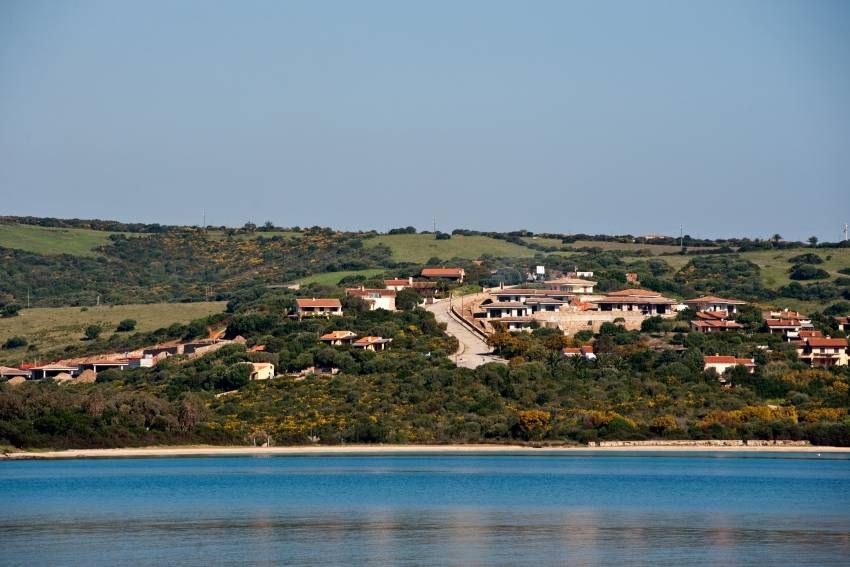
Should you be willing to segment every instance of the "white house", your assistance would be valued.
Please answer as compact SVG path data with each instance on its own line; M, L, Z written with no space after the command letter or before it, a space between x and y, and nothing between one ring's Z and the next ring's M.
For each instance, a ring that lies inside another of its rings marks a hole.
M346 295L350 297L359 297L368 303L370 310L383 309L390 311L396 311L396 306L395 301L397 293L394 289L372 289L361 287L359 288L349 288L345 290Z
M683 302L686 306L695 311L706 311L710 312L717 311L724 311L730 315L735 314L739 306L746 305L746 302L733 299L729 299L713 296L702 296L692 299L686 300Z
M556 290L572 294L592 294L595 286L598 282L577 278L566 277L548 281L546 283L549 289Z

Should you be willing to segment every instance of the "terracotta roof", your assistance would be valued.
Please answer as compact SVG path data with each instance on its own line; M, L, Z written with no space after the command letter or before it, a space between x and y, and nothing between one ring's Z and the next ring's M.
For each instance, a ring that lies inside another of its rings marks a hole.
M713 355L715 356L704 356L704 364L736 364L746 366L754 366L754 359L740 358L733 356Z
M768 327L798 327L802 326L800 321L796 319L768 319L764 321Z
M589 286L595 286L598 282L577 278L565 277L547 281L544 283L554 285L566 285Z
M410 280L406 279L385 279L384 284L388 286L410 285L411 284Z
M844 316L837 316L833 318L838 324L842 324L845 325L850 324L850 317Z
M59 364L50 364L39 366L31 367L30 370L76 370L78 366L70 366Z
M593 354L594 350L592 345L586 345L579 347L565 347L561 350L563 354L580 354L584 355L589 354Z
M802 338L823 337L822 332L817 330L801 330L798 335Z
M424 277L459 277L463 276L465 272L462 268L454 268L432 267L426 267L422 269L421 274Z
M689 299L684 301L685 304L721 304L744 305L747 303L740 300L723 298L715 296L702 296L693 299Z
M811 347L820 348L826 347L839 348L848 346L848 340L843 338L830 338L812 337L807 340L807 344Z
M730 329L740 329L744 326L734 321L710 320L692 320L692 326L699 328L707 328Z
M722 320L728 318L728 313L724 310L720 311L698 311L695 316L699 319L710 320Z
M306 308L310 307L315 308L330 308L341 309L341 303L339 299L325 298L318 299L314 298L298 298L296 302L299 308Z
M337 330L325 334L320 337L320 340L335 340L351 338L356 338L357 334L351 331L343 330Z
M631 297L635 296L646 297L656 296L660 297L662 295L658 292L657 292L640 288L630 288L622 290L613 291L606 293L607 296L616 297Z
M600 299L591 300L590 303L600 304L609 303L617 304L621 303L626 304L648 304L655 305L662 304L671 305L676 302L673 300L659 295L653 296L610 296L610 295Z
M393 340L385 338L376 336L366 336L361 338L353 343L354 346L368 346L374 344L383 344L388 343Z

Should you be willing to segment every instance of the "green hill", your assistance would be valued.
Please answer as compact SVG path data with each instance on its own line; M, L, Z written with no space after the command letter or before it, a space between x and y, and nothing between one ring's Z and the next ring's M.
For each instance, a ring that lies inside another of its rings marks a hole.
M69 254L75 256L96 256L95 249L107 243L110 235L118 233L112 232L72 228L51 228L21 224L0 224L0 247L20 250L45 255Z
M534 256L537 252L529 248L505 241L485 236L472 236L454 235L451 239L443 240L436 240L433 234L394 234L377 236L369 239L363 243L368 247L374 247L380 245L386 245L392 252L392 258L397 261L419 263L426 263L430 258L435 257L445 260L455 258L470 259L477 259L484 255L518 258Z

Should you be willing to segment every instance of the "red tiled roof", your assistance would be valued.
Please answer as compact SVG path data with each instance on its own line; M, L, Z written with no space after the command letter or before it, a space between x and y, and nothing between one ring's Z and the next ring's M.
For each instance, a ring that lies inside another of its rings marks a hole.
M298 298L296 301L298 307L305 308L309 307L318 308L330 308L341 309L341 303L339 299L334 299L326 298L320 299Z
M817 330L801 330L798 335L802 338L823 337L822 332Z
M725 304L744 305L747 303L740 300L723 298L715 296L702 296L697 298L689 299L684 301L685 304Z
M431 267L422 268L421 275L424 277L459 277L463 276L465 272L462 268L453 268Z
M699 328L707 328L730 329L738 329L743 328L743 325L733 321L713 320L696 320L692 321L692 326Z
M801 325L800 321L796 319L766 319L765 322L768 327L800 327Z
M712 320L722 320L728 317L728 313L724 310L725 311L698 311L695 316L699 319Z
M344 330L337 330L325 334L320 337L320 340L334 340L350 338L354 338L357 336L355 332Z
M367 346L372 344L376 344L389 343L393 339L386 339L382 337L374 336L366 336L361 338L353 343L354 346Z
M807 340L807 342L810 347L821 348L826 347L839 348L848 346L848 340L843 338L830 338L812 337Z
M844 316L836 316L838 317L834 317L834 319L838 324L842 324L845 325L850 324L850 317Z
M407 279L384 279L384 285L391 286L410 285L411 282Z

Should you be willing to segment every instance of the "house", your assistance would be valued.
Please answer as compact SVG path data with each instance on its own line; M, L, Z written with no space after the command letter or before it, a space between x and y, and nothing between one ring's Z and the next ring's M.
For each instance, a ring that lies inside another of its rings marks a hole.
M586 345L579 347L564 347L562 350L562 355L566 357L581 357L587 360L596 360L596 356L592 345Z
M598 282L577 278L565 277L545 282L549 289L574 294L592 294L595 286Z
M420 275L425 278L432 279L448 279L455 280L462 283L465 276L465 271L463 268L451 267L446 268L440 267L426 267L421 270Z
M78 368L80 372L90 369L96 373L103 370L112 369L124 370L130 366L129 360L125 358L121 359L97 358L87 359L78 364Z
M250 381L265 380L269 380L275 378L275 368L273 364L268 362L247 362L251 367Z
M810 320L793 318L795 319L765 319L765 326L768 333L773 334L782 334L788 341L799 337L801 331L814 329Z
M704 311L708 312L717 311L723 311L730 315L737 313L737 308L746 304L746 302L733 299L729 299L713 296L702 296L693 299L685 300L683 303L689 308L695 311Z
M533 297L525 301L525 305L531 308L531 313L544 312L554 312L559 310L562 306L567 304L566 302L559 299L555 299L550 297Z
M563 303L567 303L570 299L574 297L574 294L563 292L558 290L529 288L502 288L489 293L490 296L499 302L522 302L524 303L530 299L543 298L547 298L561 301Z
M848 340L844 338L816 337L810 337L803 339L801 359L813 367L848 366Z
M0 379L7 379L15 377L22 377L28 380L31 376L31 372L28 370L3 366L0 366Z
M521 317L528 317L531 313L531 307L521 302L494 302L480 306L486 313L486 318Z
M727 311L718 311L698 311L695 317L690 324L691 328L696 332L707 333L726 331L736 331L742 329L743 325L727 319L728 315Z
M408 278L386 279L384 281L385 288L388 290L392 290L397 292L407 288L411 288L414 286L413 277Z
M386 349L388 344L393 340L375 336L365 336L352 343L352 347L374 351L382 351Z
M338 330L322 335L319 340L333 346L337 346L348 345L352 343L357 339L358 335L352 331L344 330Z
M299 319L306 316L339 316L343 315L342 305L339 299L331 298L297 298L296 303L295 314Z
M168 356L178 355L183 354L183 344L164 344L143 349L143 356L149 355L153 357L157 357L161 354Z
M647 316L663 315L671 312L671 306L675 304L674 300L667 298L656 292L639 288L632 288L608 293L604 298L590 301L601 311L635 311Z
M40 366L36 366L29 369L31 373L32 378L37 379L51 378L63 374L76 375L79 371L78 366L58 363Z
M838 316L833 318L838 326L838 330L843 331L850 331L850 317L844 316Z
M721 376L728 370L737 366L743 366L751 374L755 372L755 360L751 358L740 358L733 356L726 356L717 354L713 356L704 356L704 371L714 370ZM721 378L721 383L726 381Z
M391 289L370 289L362 287L356 288L349 288L345 290L346 296L353 297L359 297L368 303L370 310L383 309L390 311L396 311L395 301L397 292Z

